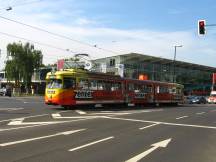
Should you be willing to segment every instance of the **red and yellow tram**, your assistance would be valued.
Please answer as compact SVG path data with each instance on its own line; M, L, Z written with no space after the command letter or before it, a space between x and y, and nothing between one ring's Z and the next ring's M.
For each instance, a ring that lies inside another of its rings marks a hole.
M170 103L174 104L183 103L183 86L179 84L162 82L146 80L141 80L122 78L119 76L111 75L102 73L98 73L77 69L71 69L62 71L49 72L46 77L46 82L47 82L45 94L45 103L52 105L60 105L64 107L72 107L75 105L90 105L101 104L126 104L130 105L143 104L151 104Z

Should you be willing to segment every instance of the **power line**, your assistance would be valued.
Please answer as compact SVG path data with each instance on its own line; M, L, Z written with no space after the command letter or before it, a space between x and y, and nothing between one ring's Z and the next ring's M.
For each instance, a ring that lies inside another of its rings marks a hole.
M2 32L0 32L0 34L5 35L9 37L11 37L24 40L30 42L44 46L45 46L56 49L66 52L68 52L68 51L69 50L65 49L48 44L44 43L43 43L36 41L25 38L10 34ZM74 54L78 52L75 52L70 50L69 52L74 53Z
M0 10L8 10L6 11L12 10L13 7L17 7L30 4L37 3L42 1L44 0L33 0L33 1L21 3L12 5L8 5L8 7L2 8L0 8Z
M49 31L38 27L27 24L14 20L1 16L0 17L1 18L8 21L22 25L33 29L48 33L49 34L62 38L75 42L80 44L94 48L108 52L116 54L120 54L120 53L107 49L102 48L98 47L96 46L98 45L92 45L88 43L73 39L67 36L52 32Z

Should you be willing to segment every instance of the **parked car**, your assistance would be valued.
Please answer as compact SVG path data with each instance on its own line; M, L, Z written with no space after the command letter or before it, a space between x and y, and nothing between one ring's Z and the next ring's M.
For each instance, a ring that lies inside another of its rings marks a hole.
M190 104L206 104L207 102L207 101L206 97L202 96L186 96L185 99L185 103Z
M6 88L2 87L4 88L0 88L0 94L1 96L5 96L6 94Z
M195 97L191 98L191 103L194 104L206 104L207 102L206 98L203 96L193 96Z
M192 102L192 98L195 96L185 96L184 101L186 104L191 104Z
M208 98L208 103L214 103L215 105L216 101L216 91L212 91L209 97Z
M210 97L209 95L208 102L208 103L212 104L213 102L215 105L216 101L216 95L211 95Z

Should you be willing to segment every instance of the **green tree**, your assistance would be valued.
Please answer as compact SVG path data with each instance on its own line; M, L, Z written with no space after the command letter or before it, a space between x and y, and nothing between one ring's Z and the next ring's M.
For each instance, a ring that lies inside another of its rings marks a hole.
M15 80L15 86L20 86L20 81L24 81L23 82L27 88L28 87L31 85L31 81L32 75L35 68L37 70L42 64L42 60L43 56L41 51L39 50L35 50L33 45L29 43L27 43L24 45L21 43L14 43L12 44L8 44L7 47L7 55L10 59L6 62L6 66L5 69L8 80Z

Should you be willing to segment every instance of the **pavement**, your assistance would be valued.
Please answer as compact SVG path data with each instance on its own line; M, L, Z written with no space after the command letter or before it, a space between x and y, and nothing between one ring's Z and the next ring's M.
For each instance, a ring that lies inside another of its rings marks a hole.
M138 161L149 162L216 162L216 105L212 104L199 104L183 105L175 107L168 106L158 107L126 107L114 105L107 108L93 108L84 106L68 110L63 109L57 106L49 106L44 104L43 97L0 97L0 162L7 162L74 162L134 162Z

